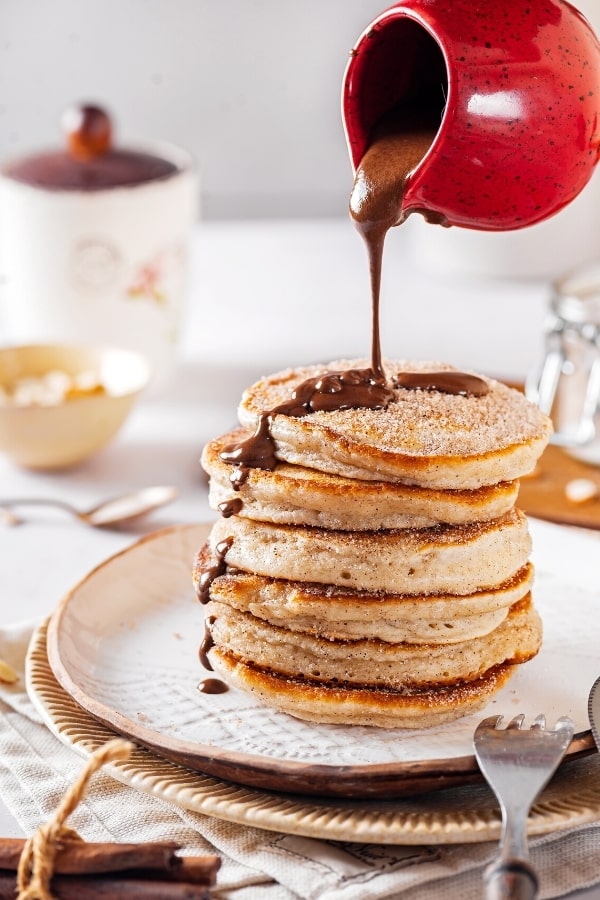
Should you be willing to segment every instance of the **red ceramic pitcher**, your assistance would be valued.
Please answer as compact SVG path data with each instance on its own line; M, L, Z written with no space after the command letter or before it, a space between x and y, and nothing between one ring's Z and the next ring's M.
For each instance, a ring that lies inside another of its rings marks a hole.
M445 223L483 230L512 230L536 223L559 211L581 191L592 175L600 150L600 45L586 19L565 0L402 0L377 17L359 38L350 56L343 85L343 116L351 159L355 170L369 142L369 136L375 123L400 102L439 110L440 126L429 150L409 177L402 207L404 213L427 210Z

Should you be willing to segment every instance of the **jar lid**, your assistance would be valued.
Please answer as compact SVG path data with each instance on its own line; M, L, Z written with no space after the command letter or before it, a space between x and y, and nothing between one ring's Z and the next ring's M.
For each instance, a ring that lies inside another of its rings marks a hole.
M573 270L553 282L550 303L552 311L560 318L567 323L600 325L600 262L595 262Z
M62 123L66 148L44 151L21 158L5 166L4 175L20 182L44 189L94 191L115 187L136 185L169 177L180 170L172 161L150 153L127 149L114 148L112 144L112 122L106 111L100 107L88 103L70 108L63 114Z

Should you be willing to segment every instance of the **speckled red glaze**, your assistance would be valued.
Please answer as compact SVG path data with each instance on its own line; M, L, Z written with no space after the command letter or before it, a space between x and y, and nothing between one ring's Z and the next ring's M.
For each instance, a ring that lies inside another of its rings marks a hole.
M424 38L447 71L447 102L438 132L427 155L409 178L402 208L407 212L423 208L444 216L449 224L483 230L510 230L530 225L551 216L571 201L589 181L600 153L600 45L585 18L565 0L517 0L513 2L477 2L473 0L403 0L384 12L364 31L351 53L343 84L343 115L350 155L355 169L363 155L374 120L400 99L420 51L415 49L415 36Z

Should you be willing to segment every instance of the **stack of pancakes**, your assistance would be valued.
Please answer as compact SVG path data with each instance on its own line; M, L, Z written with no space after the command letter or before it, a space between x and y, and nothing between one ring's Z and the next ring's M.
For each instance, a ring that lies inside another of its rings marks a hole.
M551 434L550 421L518 391L488 378L483 397L394 387L394 398L385 408L336 410L299 416L272 414L267 421L278 462L273 469L247 468L242 475L220 457L224 449L249 436L266 415L288 399L295 387L322 372L365 364L341 361L327 367L290 370L261 380L245 392L239 411L241 428L207 444L201 462L210 476L210 504L224 514L215 524L194 565L196 588L207 602L211 665L224 681L279 709L309 721L417 728L449 721L483 706L515 669L539 652L542 626L531 599L531 544L526 517L515 507L519 478L533 469ZM438 372L452 369L435 363L399 363L385 365L389 386L398 372Z

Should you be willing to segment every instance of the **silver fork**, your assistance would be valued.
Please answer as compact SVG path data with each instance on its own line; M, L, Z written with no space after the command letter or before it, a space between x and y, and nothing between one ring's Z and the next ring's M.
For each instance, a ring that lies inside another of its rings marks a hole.
M484 873L485 895L488 900L532 900L537 896L538 878L529 861L526 830L528 813L537 795L550 779L561 761L572 739L574 730L573 722L567 717L559 718L553 730L547 730L545 716L541 714L534 720L530 729L521 729L525 716L521 714L512 719L506 728L498 728L503 716L488 717L479 724L474 733L474 747L476 759L486 780L498 799L502 814L502 829L498 859L489 866Z

